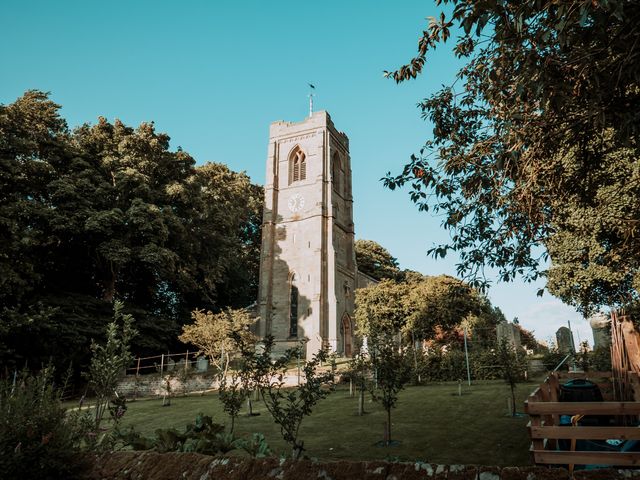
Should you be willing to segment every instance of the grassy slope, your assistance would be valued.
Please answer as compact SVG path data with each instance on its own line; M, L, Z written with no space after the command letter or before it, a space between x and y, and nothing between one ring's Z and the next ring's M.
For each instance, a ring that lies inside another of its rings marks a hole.
M385 414L379 404L370 402L368 394L365 407L368 412L364 417L357 416L357 401L342 387L319 404L311 417L304 419L301 430L308 456L324 460L350 459L365 460L392 458L411 461L418 460L442 464L525 465L529 463L526 417L512 418L507 415L508 387L500 382L479 382L470 388L464 387L462 396L457 395L457 384L450 383L406 388L401 394L397 408L392 413L392 438L401 441L399 446L381 447L375 445L382 437ZM141 400L129 403L129 409L123 420L123 426L133 425L138 430L150 436L156 428L174 427L181 430L200 412L210 415L219 423L228 423L228 418L222 411L216 394L203 396L175 397L170 407L161 407L161 399ZM245 436L253 432L262 432L273 450L278 453L288 450L280 436L279 428L261 403L254 407L262 415L249 418L242 414L236 422L236 436ZM522 401L534 388L534 383L518 386L518 396Z

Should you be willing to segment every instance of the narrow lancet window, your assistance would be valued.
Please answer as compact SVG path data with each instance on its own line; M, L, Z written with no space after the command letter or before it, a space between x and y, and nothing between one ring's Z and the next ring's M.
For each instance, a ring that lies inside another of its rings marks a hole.
M333 155L332 169L332 173L333 187L335 191L339 193L341 192L340 187L340 183L341 164L340 157L337 152Z
M289 310L290 329L289 333L290 337L297 337L298 331L298 300L299 294L297 286L295 284L296 277L294 273L291 278L290 297L290 312Z

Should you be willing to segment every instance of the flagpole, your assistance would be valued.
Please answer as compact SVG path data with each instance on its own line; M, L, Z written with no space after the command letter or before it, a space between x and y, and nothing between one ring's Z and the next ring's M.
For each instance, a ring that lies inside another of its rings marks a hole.
M313 113L313 95L314 97L313 91L315 90L315 86L310 83L308 83L309 87L310 87L309 96L309 117L312 117Z

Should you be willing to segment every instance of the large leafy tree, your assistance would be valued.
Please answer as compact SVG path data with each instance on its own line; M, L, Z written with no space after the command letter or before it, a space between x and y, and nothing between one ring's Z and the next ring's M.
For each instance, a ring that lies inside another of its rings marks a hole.
M387 279L398 279L400 272L397 259L385 248L376 242L370 240L358 239L354 245L358 270L378 280Z
M424 118L433 122L433 136L398 175L387 174L385 182L391 189L409 184L412 200L423 210L432 209L444 215L443 226L452 231L451 240L430 250L434 256L444 256L451 251L460 253L459 271L479 287L488 285L482 270L486 266L498 269L501 280L509 281L519 274L529 281L547 275L539 260L551 256L548 290L585 312L596 305L624 303L638 296L640 247L636 231L640 216L638 204L638 113L640 106L640 88L637 64L640 51L640 3L621 0L591 1L566 0L488 1L439 0L436 4L451 4L450 12L431 19L419 42L417 56L396 71L386 73L398 82L417 77L428 62L428 54L455 34L459 35L454 47L455 56L467 59L453 83L419 103Z
M28 357L27 350L38 351L39 355L31 355L32 360L45 361L54 352L44 339L55 338L54 334L66 337L53 317L58 309L45 300L42 286L45 282L45 269L53 261L51 253L57 247L57 239L51 233L49 226L52 214L48 185L56 176L54 164L68 160L68 148L69 134L65 121L58 115L59 105L49 100L46 94L36 91L28 91L11 105L0 105L0 363L8 365L15 363L23 366Z
M356 290L356 302L355 319L359 335L366 336L370 338L393 335L401 331L409 314L406 301L409 291L406 284L387 279L377 284L364 288Z
M102 336L116 298L123 300L136 319L140 333L133 347L137 352L168 349L195 307L217 311L229 305L246 306L256 297L262 190L243 173L232 172L225 165L211 164L195 167L195 160L181 149L171 150L168 135L157 132L151 122L134 128L102 118L94 125L87 124L69 132L57 106L43 92L31 91L12 104L0 107L0 358L23 366L28 359L35 367L51 356L62 365L73 359L76 366L86 361L89 341Z
M213 308L218 304L239 308L249 306L257 297L263 200L264 196L262 187L251 183L250 178L244 173L233 172L226 165L215 163L207 163L196 168L196 178L200 193L195 208L194 214L200 221L194 224L195 233L191 236L197 243L197 254L193 255L199 262L191 267L195 270L194 276L200 285L201 306L205 306L205 298L210 302L209 308Z
M437 332L452 332L468 315L479 315L487 302L477 292L464 282L449 276L442 275L433 277L425 276L421 281L405 282L397 282L393 280L384 280L377 284L356 291L356 305L355 318L359 333L370 338L394 336L393 335L401 332L405 339L412 341L433 339Z
M408 295L403 298L408 314L403 330L407 336L416 340L420 340L433 338L437 331L446 333L454 330L468 315L479 315L483 306L484 299L466 283L456 278L445 275L426 277L422 282L411 285L408 289Z

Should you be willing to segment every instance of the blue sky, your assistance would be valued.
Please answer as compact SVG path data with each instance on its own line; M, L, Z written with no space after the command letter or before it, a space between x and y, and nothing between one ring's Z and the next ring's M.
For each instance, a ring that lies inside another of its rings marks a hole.
M397 172L430 135L429 125L421 119L415 103L443 85L450 83L459 65L451 52L452 44L431 56L421 78L398 86L381 75L413 57L419 35L426 26L425 18L439 13L433 2L408 0L400 2L361 0L313 2L293 1L127 1L93 2L74 0L57 1L3 0L0 5L4 41L0 43L0 103L11 103L27 89L50 91L52 99L63 106L62 113L71 127L96 120L99 115L135 126L143 121L154 121L158 130L170 134L173 148L180 146L200 162L213 161L226 163L234 170L245 170L256 183L264 183L269 123L276 120L300 121L308 114L308 81L316 86L315 108L329 111L337 127L350 137L356 237L376 240L399 259L401 266L430 274L455 274L455 257L436 261L426 256L427 248L448 238L438 219L415 210L405 191L386 191L379 180L387 171ZM510 319L516 317L540 339L549 339L555 330L570 320L578 338L592 340L588 324L576 312L547 294L536 298L537 285L515 283L494 285L488 294Z

